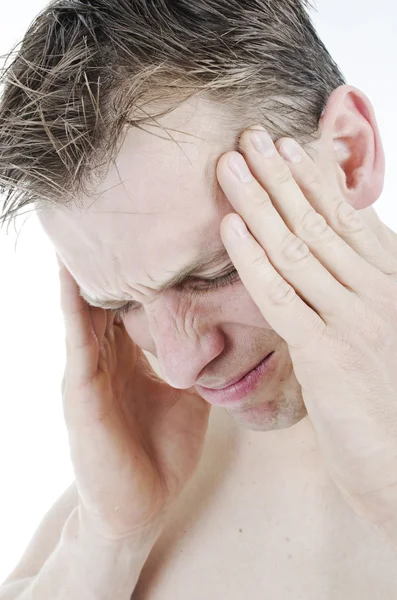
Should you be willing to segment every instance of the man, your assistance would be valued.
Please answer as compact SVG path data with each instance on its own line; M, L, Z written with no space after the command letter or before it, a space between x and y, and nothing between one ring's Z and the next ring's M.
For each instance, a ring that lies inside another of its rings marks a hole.
M170 598L350 600L393 599L397 590L397 423L395 362L397 355L397 240L371 208L382 191L385 160L373 108L364 93L346 84L313 29L302 3L297 0L231 2L203 0L199 3L74 1L52 3L32 26L8 74L0 111L1 179L5 196L4 219L33 202L58 255L67 344L67 363L63 387L64 407L76 480L44 520L20 563L1 588L0 599L94 598L166 600ZM160 377L154 374L142 350L157 358Z

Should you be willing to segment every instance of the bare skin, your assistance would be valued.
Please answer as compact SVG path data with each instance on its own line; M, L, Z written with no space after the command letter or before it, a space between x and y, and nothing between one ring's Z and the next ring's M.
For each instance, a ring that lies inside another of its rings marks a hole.
M142 571L133 600L155 600L182 599L188 589L191 600L227 598L231 600L272 598L278 600L371 600L377 598L388 600L394 597L397 584L395 545L351 510L334 485L324 467L309 419L305 418L293 427L264 434L242 430L222 409L214 408L211 413L206 445L199 471L176 506L164 532L159 539Z
M121 307L127 299L139 303L122 315L122 328L100 309L89 309L77 295L72 279L64 279L81 314L92 319L97 341L117 334L124 343L124 352L100 350L94 341L89 362L91 392L88 405L80 384L65 376L65 405L76 472L76 494L86 523L103 537L122 537L151 522L164 526L140 577L133 599L206 598L294 600L356 600L391 599L397 585L395 570L396 545L348 506L327 472L284 339L272 329L240 281L205 292L196 291L199 283L230 271L230 257L221 257L216 263L197 272L189 285L160 292L155 291L167 278L206 249L215 252L221 245L219 230L223 217L234 210L224 195L203 181L203 174L235 141L225 139L221 118L205 106L186 106L164 119L164 125L195 134L199 139L185 148L190 162L178 149L142 131L129 132L119 156L92 198L82 199L84 211L75 207L59 208L41 216L43 226L81 291L95 299L108 298ZM379 197L385 171L375 123L370 124L348 103L346 89L340 88L333 95L322 121L320 139L311 147L319 167L340 189L346 200L363 215L368 225L388 251L397 257L395 237L369 207ZM193 390L195 384L215 388L254 366L272 350L278 354L278 366L272 377L236 406L212 410L203 456L200 462L209 413ZM109 488L102 479L97 453L107 445L106 457L124 465ZM138 347L156 357L156 369L162 380L152 375ZM123 357L141 366L142 372L131 382L129 371L123 368ZM79 434L87 421L102 438L85 441ZM115 401L126 383L135 389L122 400L123 412ZM350 170L359 168L367 184L365 195ZM80 400L83 410L79 414L77 428L70 407ZM158 405L164 401L171 409L166 423ZM107 414L113 415L110 428L96 427ZM146 508L126 502L138 492ZM80 458L86 455L99 467L96 473ZM120 476L123 471L136 475L139 462L138 478ZM175 457L179 458L177 478L173 470ZM123 439L123 452L116 449L118 438ZM176 431L178 446L169 445ZM23 574L23 564L13 577ZM156 491L147 503L150 488ZM190 420L193 406L196 420Z
M176 501L186 483L196 470L201 456L208 421L209 407L194 390L174 390L154 373L144 353L129 337L122 322L114 320L114 314L99 308L91 308L79 295L77 285L65 267L60 263L61 298L66 330L67 363L63 385L63 402L78 495L81 526L108 540L117 541L143 534L146 530L161 529L163 520Z

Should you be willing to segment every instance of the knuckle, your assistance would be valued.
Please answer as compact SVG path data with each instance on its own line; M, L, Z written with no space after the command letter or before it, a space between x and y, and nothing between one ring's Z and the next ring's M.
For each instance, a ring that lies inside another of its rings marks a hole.
M269 264L268 260L264 254L259 254L252 260L251 264L252 268L256 271L258 271L262 272L266 269L268 268Z
M275 174L275 178L278 185L281 186L289 185L291 183L292 177L291 173L288 168L286 168L283 166L278 169Z
M257 191L256 191L251 194L250 201L250 203L254 210L258 211L267 210L265 209L271 205L271 201L269 197L265 192L261 193Z
M389 278L393 283L394 284L397 280L397 262L394 257L391 257L390 255L386 258L388 259L386 264L382 269L384 274L389 277ZM395 291L393 289L393 298L396 305L397 307L397 295Z
M310 251L308 247L300 238L290 232L286 237L284 241L281 246L281 252L284 257L290 262L299 262L306 259L310 255Z
M319 175L320 174L312 174L304 183L306 190L312 195L320 199L324 194L325 186Z
M276 305L283 306L287 305L295 299L296 293L294 289L280 276L276 276L273 280L269 287L269 299L272 303Z
M316 239L320 237L323 241L332 239L336 236L334 232L329 226L325 218L310 207L302 218L298 227L303 236L310 239L314 238Z
M356 210L349 204L345 200L341 200L339 197L334 200L333 204L335 205L335 213L338 224L344 229L356 232L360 232L364 230L364 224Z

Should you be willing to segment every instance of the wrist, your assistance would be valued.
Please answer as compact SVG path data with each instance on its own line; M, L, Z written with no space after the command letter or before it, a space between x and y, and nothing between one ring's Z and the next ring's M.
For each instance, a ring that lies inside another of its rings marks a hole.
M55 560L61 567L62 574L65 578L64 588L59 596L61 600L68 598L70 594L77 595L88 600L104 600L111 597L115 600L123 600L130 597L137 584L143 567L160 533L160 529L152 529L142 530L133 537L126 537L122 539L107 539L99 535L80 518L78 509L75 509L65 524ZM42 598L41 586L39 586L32 598ZM53 579L59 580L58 576Z
M70 600L70 598L84 598L84 600L128 600L137 584L143 567L160 533L159 529L142 532L135 537L116 540L105 539L80 521L78 509L75 509L69 517L63 529L59 543L30 584L23 597L30 600Z
M155 543L163 530L163 526L161 522L151 523L136 529L128 534L118 536L112 535L105 535L103 532L99 533L98 528L94 526L92 520L86 516L80 507L76 507L65 525L62 536L66 540L70 543L78 545L79 548L90 551L94 548L104 554L115 555L122 553L128 555L132 555L136 558L148 556Z

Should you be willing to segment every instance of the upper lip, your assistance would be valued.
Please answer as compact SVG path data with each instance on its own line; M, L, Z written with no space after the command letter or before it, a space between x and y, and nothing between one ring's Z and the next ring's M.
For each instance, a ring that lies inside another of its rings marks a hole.
M265 357L261 358L261 360L252 367L244 372L238 376L234 378L227 383L224 383L217 386L207 387L209 386L204 386L201 384L197 384L201 387L206 388L204 389L217 390L224 389L236 383L242 379L244 377L251 371L257 367L271 352L269 352Z

